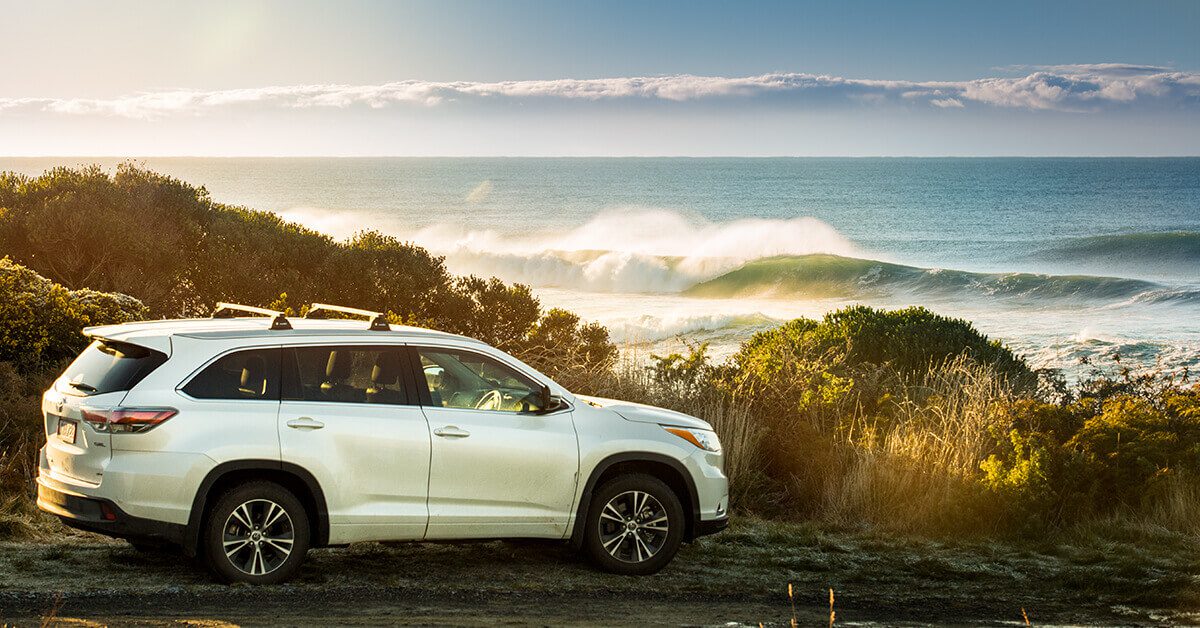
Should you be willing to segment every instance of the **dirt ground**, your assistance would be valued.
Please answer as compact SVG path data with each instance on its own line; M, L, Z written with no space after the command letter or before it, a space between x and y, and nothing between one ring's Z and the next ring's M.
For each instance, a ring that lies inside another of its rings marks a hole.
M787 625L794 613L800 625L829 625L829 588L834 589L838 625L1024 625L1023 608L1034 625L1155 625L1200 624L1200 554L1192 537L1101 530L1085 538L1023 546L990 542L947 542L754 521L738 521L728 532L688 545L666 570L651 577L625 578L594 572L586 562L557 546L533 543L421 544L368 544L312 552L300 579L286 585L263 587L217 585L184 557L167 553L141 554L126 544L88 535L71 535L49 541L0 544L0 624L143 625L706 625ZM795 611L786 594L789 581L795 593Z

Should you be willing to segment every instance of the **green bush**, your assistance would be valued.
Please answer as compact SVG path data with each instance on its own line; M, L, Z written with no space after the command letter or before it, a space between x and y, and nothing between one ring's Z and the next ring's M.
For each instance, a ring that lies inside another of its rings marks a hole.
M549 375L569 389L581 393L594 392L595 382L612 369L618 354L617 347L610 342L607 328L595 323L583 323L576 314L557 308L552 308L545 313L531 332L513 349L515 354L530 365Z
M1179 497L1172 491L1191 491L1187 483L1200 476L1200 389L1167 386L1148 398L1115 391L1108 398L1084 397L1058 404L1023 399L998 406L995 425L996 451L981 463L983 487L1007 500L1011 511L1029 519L1039 518L1042 524L1055 525L1120 511L1145 512L1156 510L1164 501ZM1099 387L1111 391L1125 390L1117 382ZM1098 383L1092 380L1084 390L1095 389Z
M0 259L0 362L8 362L24 370L35 370L76 354L87 344L87 339L79 333L83 327L117 323L145 318L147 310L140 302L126 295L83 290L71 291L6 258Z
M36 467L37 450L45 440L40 409L41 395L68 360L81 351L88 341L79 331L86 326L121 323L146 317L146 308L137 300L125 295L84 290L71 291L6 258L0 259L0 537L27 532L38 518L28 497L29 482Z
M1200 388L1194 387L1189 390L1169 390L1162 393L1156 403L1139 397L1117 396L1104 401L1102 411L1086 421L1080 430L1068 441L1067 446L1078 452L1087 463L1087 479L1096 492L1105 491L1111 498L1128 505L1134 505L1143 499L1155 497L1157 484L1167 477L1177 474L1200 475Z
M455 278L446 271L443 260L420 247L373 231L362 231L343 243L269 213L215 203L204 189L125 163L111 176L96 166L79 169L55 168L38 177L0 174L0 248L18 262L69 289L88 289L129 294L143 302L154 317L206 316L218 300L264 305L286 292L294 303L337 303L394 313L400 320L428 325L494 342L518 342L534 329L540 317L540 305L527 287L473 277Z

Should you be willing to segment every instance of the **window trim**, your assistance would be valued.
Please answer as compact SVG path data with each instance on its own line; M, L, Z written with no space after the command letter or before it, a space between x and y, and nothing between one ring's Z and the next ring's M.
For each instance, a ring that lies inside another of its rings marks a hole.
M413 374L408 366L406 355L409 351L408 346L401 343L359 343L314 342L310 343L282 345L280 372L280 403L329 404L340 406L393 408L418 407L422 405L417 395L419 388L413 380ZM400 352L400 366L406 400L404 403L373 403L349 401L313 400L284 398L285 383L293 377L299 382L299 370L297 349L310 349L320 348L373 351L392 349ZM285 365L285 359L282 355L291 354L292 360Z

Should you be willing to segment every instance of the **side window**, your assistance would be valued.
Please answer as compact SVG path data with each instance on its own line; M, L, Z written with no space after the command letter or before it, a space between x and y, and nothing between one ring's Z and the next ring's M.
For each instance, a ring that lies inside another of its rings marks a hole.
M257 349L236 352L221 357L211 364L184 386L183 392L193 397L203 399L246 399L279 400L279 381L280 349Z
M433 405L442 407L513 412L533 412L541 409L541 387L518 371L492 358L477 353L445 349L432 349L422 348L417 350L424 377L418 377L419 383L424 383L428 388Z
M290 400L383 404L409 404L405 383L402 350L397 347L372 347L326 346L322 347L301 347L289 350L288 381L284 391L284 398Z

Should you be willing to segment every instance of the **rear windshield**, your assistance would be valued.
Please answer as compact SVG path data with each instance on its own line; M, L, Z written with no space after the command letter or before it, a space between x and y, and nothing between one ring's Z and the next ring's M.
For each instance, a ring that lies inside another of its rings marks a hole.
M96 341L87 347L63 372L69 383L66 391L75 394L90 395L129 390L167 360L167 356L159 352L132 344L109 341Z

